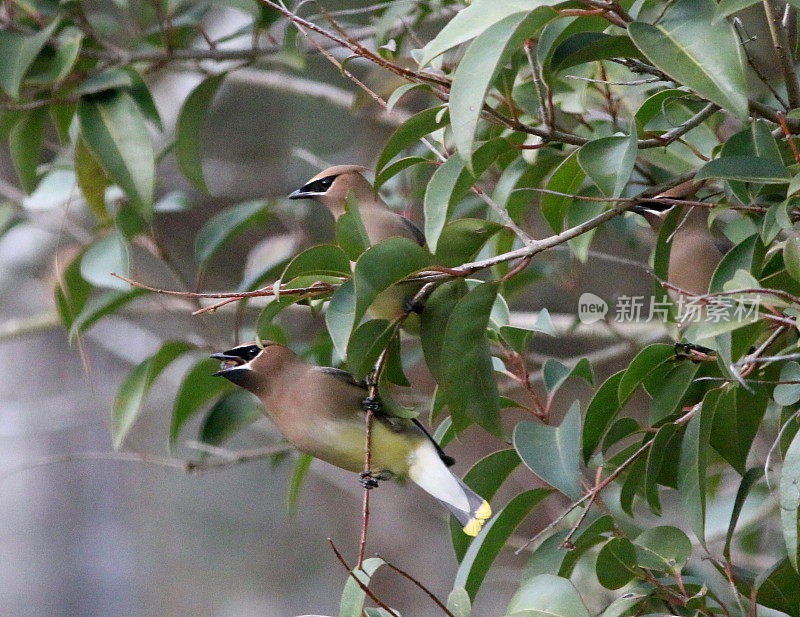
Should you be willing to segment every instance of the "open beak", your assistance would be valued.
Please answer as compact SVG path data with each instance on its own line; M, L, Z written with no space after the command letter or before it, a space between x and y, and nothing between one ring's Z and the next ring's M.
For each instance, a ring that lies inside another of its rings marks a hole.
M306 192L305 193L301 187L300 189L297 189L288 195L288 199L304 199L312 197L313 195Z
M210 357L221 361L220 370L213 374L215 376L226 376L233 370L247 363L243 358L242 358L233 354L229 351L212 354Z

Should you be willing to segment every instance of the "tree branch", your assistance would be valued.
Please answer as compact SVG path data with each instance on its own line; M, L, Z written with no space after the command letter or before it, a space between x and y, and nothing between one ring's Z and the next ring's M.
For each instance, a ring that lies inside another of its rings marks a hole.
M774 48L780 65L783 72L790 106L792 109L800 107L800 84L791 61L790 52L790 47L786 30L782 27L780 11L774 0L762 0Z

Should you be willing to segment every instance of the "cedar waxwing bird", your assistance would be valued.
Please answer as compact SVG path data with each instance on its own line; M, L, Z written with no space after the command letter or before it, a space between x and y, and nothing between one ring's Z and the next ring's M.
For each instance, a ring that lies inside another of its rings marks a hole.
M289 199L313 199L323 204L337 219L345 213L348 199L354 199L371 245L392 237L404 237L412 240L421 246L425 246L425 235L415 224L401 215L391 211L362 173L368 171L365 167L354 165L338 165L322 171L289 195ZM422 307L410 304L421 287L418 283L404 284L400 283L379 294L368 311L371 317L392 320L404 313L421 312ZM419 317L412 315L403 322L404 329L411 332L419 331Z
M211 357L221 360L221 369L216 374L253 393L260 399L266 413L289 442L299 450L339 467L356 472L363 471L366 433L366 419L362 404L368 393L366 386L342 369L314 366L305 362L287 347L276 343L264 342L262 348L255 344L244 344ZM489 504L447 469L455 461L446 455L418 421L389 416L376 412L371 431L371 457L373 472L364 481L374 487L376 479L409 478L439 501L457 518L465 533L475 536L492 513Z
M711 279L726 249L724 242L718 241L708 228L708 216L704 208L695 207L684 213L672 238L668 271L668 282L677 288L693 294L708 294ZM676 206L655 201L644 201L633 206L630 210L645 218L653 230L657 234L665 217ZM682 200L695 193L702 185L691 180L662 193L657 197L668 197Z
M289 199L314 199L323 204L337 220L345 211L349 195L356 201L362 221L372 245L388 238L397 236L409 238L421 246L425 246L425 237L421 230L408 219L392 211L388 207L362 173L368 171L365 167L354 165L337 165L324 170L312 178L300 188L288 195Z

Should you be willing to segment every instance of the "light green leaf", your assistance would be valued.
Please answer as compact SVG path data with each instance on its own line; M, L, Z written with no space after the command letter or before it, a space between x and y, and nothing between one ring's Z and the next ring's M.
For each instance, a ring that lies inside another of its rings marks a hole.
M221 73L207 78L202 82L188 95L178 115L175 132L175 147L178 163L186 178L199 190L205 193L209 192L203 175L201 151L201 139L208 110L217 91L226 77L226 73Z
M449 267L455 267L472 260L489 239L501 230L503 226L492 221L472 218L455 219L445 224L442 230L433 259L434 264ZM546 323L540 327L546 327Z
M575 199L570 196L578 192L586 177L585 173L579 164L578 157L580 150L575 150L557 167L546 186L547 190L565 194L557 195L550 193L544 193L541 198L540 203L543 215L554 232L559 233L563 230L565 217L569 207Z
M286 503L287 516L292 517L296 512L301 489L311 464L313 460L313 456L305 453L300 453L295 464L289 485L287 488Z
M110 177L125 193L145 217L149 218L152 209L155 175L155 163L153 150L148 131L140 110L128 93L120 91L111 91L83 97L79 103L77 112L82 136L92 155Z
M680 570L686 563L692 551L692 543L686 534L678 528L671 526L658 526L645 529L633 542L637 550L637 562L641 567L668 572Z
M378 159L376 166L376 172L379 176L390 161L403 150L417 144L422 137L446 125L448 121L448 113L442 113L442 107L433 107L419 112L407 120L391 135Z
M532 578L525 582L512 598L506 610L506 616L511 617L517 615L521 617L589 617L589 613L582 601L578 592L569 580L550 574L542 574Z
M361 617L364 605L366 594L352 577L355 576L363 585L368 586L372 577L377 569L385 563L382 559L375 557L363 560L362 568L355 568L348 577L344 587L340 603L339 617Z
M397 329L389 321L382 319L367 320L358 326L351 335L347 347L347 366L351 374L358 380L363 380L372 369L381 353L388 346L392 335Z
M26 74L46 43L59 25L60 19L55 19L51 24L35 35L23 35L8 29L0 30L0 58L4 58L0 65L0 88L12 99L18 99L20 86Z
M244 203L228 208L217 214L206 222L200 230L195 238L194 248L195 258L198 264L203 265L220 249L236 235L252 225L262 222L269 206L267 202L258 200Z
M346 358L348 342L355 322L356 299L353 281L349 279L342 284L334 293L329 303L325 316L326 326L336 351L342 359Z
M455 587L448 596L446 605L453 617L471 617L471 603L469 595L464 587Z
M312 274L349 277L351 272L349 259L342 249L334 245L325 244L310 247L292 259L280 277L282 281L289 281L298 276Z
M173 361L181 355L192 349L191 344L181 341L174 341L166 343L152 356L135 367L128 375L120 387L112 407L112 437L115 450L120 448L139 414L145 398L153 383L163 370Z
M135 289L130 291L112 290L101 295L90 297L72 323L69 332L69 340L74 343L80 333L88 329L104 316L111 314L148 291L141 289Z
M560 426L555 427L532 421L523 421L517 424L513 432L513 444L523 462L535 475L572 499L577 499L581 496L580 473L579 465L581 418L579 402L575 401L565 416Z
M577 160L583 170L606 196L619 198L631 176L636 158L637 150L637 133L633 131L630 136L614 136L601 138L590 142L582 147L578 152Z
M426 242L432 252L436 252L439 238L445 224L450 203L458 181L465 167L464 160L457 156L452 156L437 168L426 187L424 201L424 212L425 216L424 227Z
M517 495L499 512L489 520L471 543L457 571L454 582L454 587L464 587L473 601L490 567L514 531L524 520L533 508L552 492L548 489L539 488L524 492Z
M774 387L773 397L776 403L782 406L786 406L793 405L800 400L800 383L780 383ZM782 382L796 382L800 381L800 364L795 361L791 361L785 363L781 368L779 379Z
M551 7L541 7L527 14L523 13L511 14L488 28L469 45L453 76L449 105L451 125L456 148L462 159L466 162L468 169L472 170L473 144L484 100L495 77L514 52L518 52L525 41L536 36L544 25L559 15Z
M783 250L783 258L786 269L790 276L796 281L800 282L800 237L792 235L787 240Z
M474 38L496 23L515 13L527 13L550 2L546 0L507 0L501 3L494 0L476 0L468 6L457 13L434 38L423 48L419 61L420 68L424 68L433 59L455 46Z
M748 117L747 86L745 78L743 51L733 27L728 21L714 21L717 6L713 0L680 0L668 8L663 18L655 25L637 21L628 25L628 33L635 44L654 65L681 84L687 86L703 97L730 111L744 122Z
M88 282L96 286L126 291L130 291L130 285L124 281L112 276L111 273L116 273L128 277L130 260L128 246L121 234L113 233L94 242L85 252L81 261L81 276Z
M8 139L8 143L13 165L21 186L25 192L31 193L36 186L38 175L37 170L40 162L43 139L44 123L47 116L47 109L43 107L25 112L24 116L11 128Z

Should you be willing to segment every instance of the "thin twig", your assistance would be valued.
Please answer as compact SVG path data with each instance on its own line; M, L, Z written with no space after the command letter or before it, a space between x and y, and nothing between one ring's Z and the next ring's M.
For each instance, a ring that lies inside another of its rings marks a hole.
M428 595L435 604L449 617L455 617L451 611L447 607L439 598L418 580L405 571L386 560L382 558L386 565L391 569L395 571L413 583L427 595Z
M790 47L786 30L782 27L780 10L774 0L762 0L775 51L784 76L789 104L792 109L800 107L800 85L790 57Z
M398 613L392 609L377 597L355 574L354 570L351 569L333 542L331 538L327 539L338 560L341 563L364 593L368 596L380 607L387 611L391 615L394 617L401 617Z

